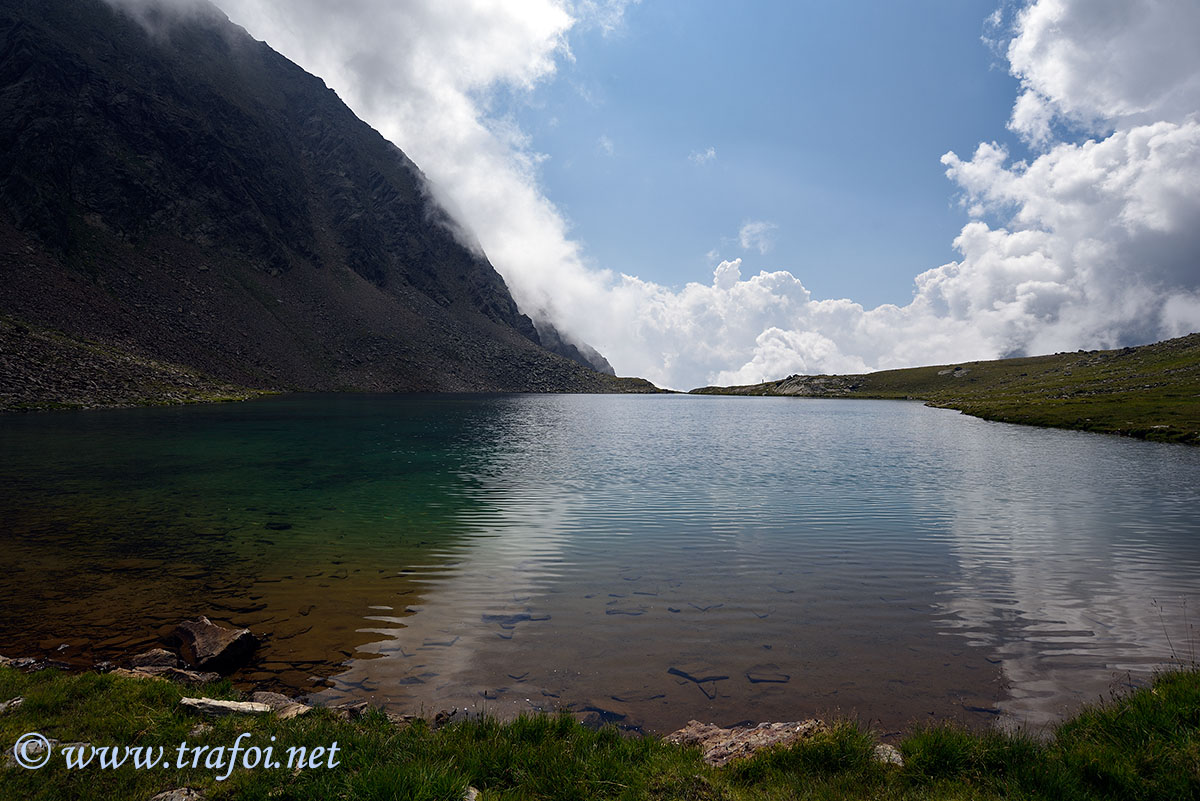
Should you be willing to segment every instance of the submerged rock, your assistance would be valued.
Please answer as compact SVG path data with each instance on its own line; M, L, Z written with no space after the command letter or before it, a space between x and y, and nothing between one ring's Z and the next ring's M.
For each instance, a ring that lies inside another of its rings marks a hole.
M224 673L229 673L244 665L258 648L259 640L247 629L230 629L214 624L205 616L196 621L186 621L178 625L172 634L172 639L178 643L182 658L192 667Z

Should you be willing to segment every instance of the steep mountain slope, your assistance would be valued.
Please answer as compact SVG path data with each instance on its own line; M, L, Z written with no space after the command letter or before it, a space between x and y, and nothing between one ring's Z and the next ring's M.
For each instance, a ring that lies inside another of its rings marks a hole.
M534 325L517 308L502 279L429 195L422 174L401 151L360 120L320 81L248 35L214 7L200 2L183 11L141 3L135 16L98 0L0 0L0 313L16 323L53 329L67 340L91 342L137 357L190 368L222 381L254 387L317 390L472 391L647 391L648 383L607 377L544 349ZM576 348L564 342L558 349L586 361ZM11 384L21 378L7 370L0 381Z

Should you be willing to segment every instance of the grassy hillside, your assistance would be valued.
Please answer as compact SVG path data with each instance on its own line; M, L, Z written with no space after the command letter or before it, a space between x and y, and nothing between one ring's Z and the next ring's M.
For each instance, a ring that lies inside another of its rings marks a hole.
M755 385L699 388L692 393L709 394L916 399L990 420L1102 432L1154 440L1200 444L1200 333L1145 346L1106 351L1083 351L1035 357L961 363L843 376L795 376Z

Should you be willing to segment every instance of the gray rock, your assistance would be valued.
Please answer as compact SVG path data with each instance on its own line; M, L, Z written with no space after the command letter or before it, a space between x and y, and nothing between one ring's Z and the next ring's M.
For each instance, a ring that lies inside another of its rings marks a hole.
M129 659L129 666L134 669L157 668L176 668L180 666L178 656L164 649L156 648L137 655Z
M279 693L264 691L256 691L251 696L251 701L265 704L275 710L281 709L296 703L293 699Z
M2 703L0 703L0 714L4 714L11 711L14 711L20 707L24 702L24 698L19 696Z
M179 705L202 713L210 717L221 717L234 714L260 714L272 712L271 706L260 703L232 701L203 698L198 698L182 697Z
M161 792L153 796L149 801L203 801L206 797L202 791L192 788L178 788Z
M276 717L282 720L286 720L306 714L311 711L312 707L297 701L279 693L264 691L255 691L251 697L251 701L266 704L274 710Z
M286 720L306 714L312 711L312 706L297 702L275 710L275 716L281 720Z
M876 745L874 752L875 760L884 764L890 764L903 767L904 761L901 753L895 746L885 743Z
M735 727L728 729L692 720L683 728L667 736L664 740L675 744L700 747L705 763L716 766L724 765L733 760L750 756L758 750L772 746L790 744L827 730L827 726L821 721L813 719L804 721L780 723L763 723L753 727Z
M199 672L170 667L146 668L133 669L117 668L110 671L112 675L138 679L154 679L169 680L188 685L199 685L215 681L220 678L219 674L210 672Z
M229 673L244 665L258 648L258 639L247 629L231 629L214 624L205 616L196 621L186 621L178 625L171 636L178 643L181 657L192 667L202 670Z

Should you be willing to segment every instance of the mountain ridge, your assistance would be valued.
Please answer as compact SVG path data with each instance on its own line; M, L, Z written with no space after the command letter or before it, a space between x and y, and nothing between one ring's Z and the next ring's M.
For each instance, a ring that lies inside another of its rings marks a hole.
M183 366L228 384L286 390L448 391L655 391L648 382L614 378L583 366L589 358L556 332L544 337L514 302L503 280L481 253L463 244L454 222L430 195L423 175L401 150L357 118L323 82L248 35L208 3L184 13L149 4L137 17L98 0L3 0L0 11L0 313L21 325L45 328L77 341L94 341L155 361ZM554 340L556 354L542 347L543 338Z

